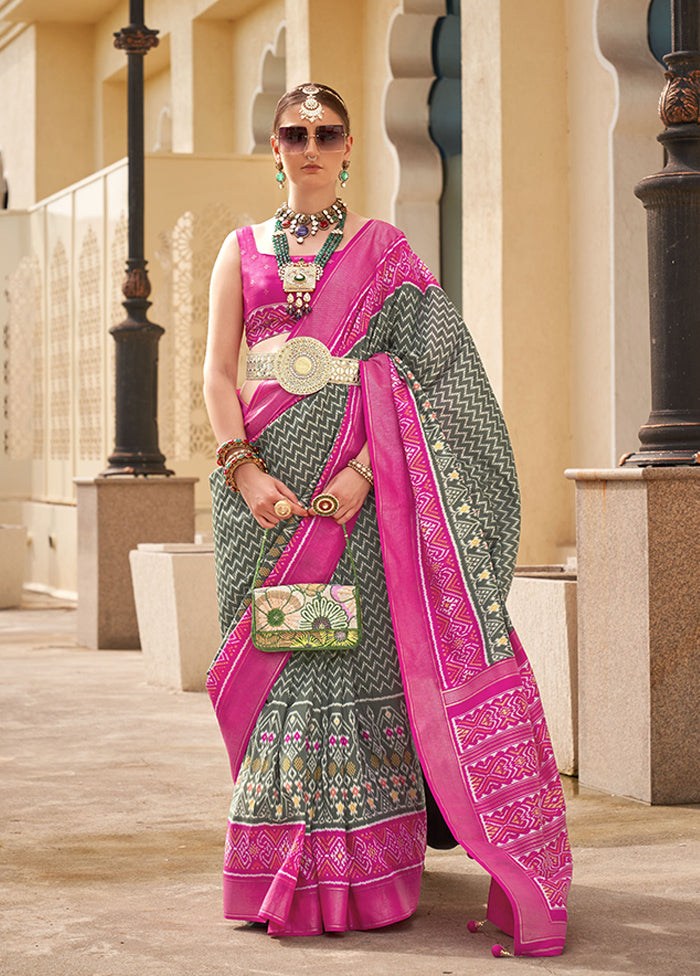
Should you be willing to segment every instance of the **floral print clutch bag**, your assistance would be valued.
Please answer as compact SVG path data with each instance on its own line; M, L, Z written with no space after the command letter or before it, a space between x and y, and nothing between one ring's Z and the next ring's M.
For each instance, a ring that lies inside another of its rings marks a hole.
M342 585L330 583L300 583L263 587L255 587L267 535L267 530L264 535L252 590L252 643L261 651L286 652L300 649L325 650L357 648L361 638L361 609L357 573L346 529L343 525L355 577L355 585Z

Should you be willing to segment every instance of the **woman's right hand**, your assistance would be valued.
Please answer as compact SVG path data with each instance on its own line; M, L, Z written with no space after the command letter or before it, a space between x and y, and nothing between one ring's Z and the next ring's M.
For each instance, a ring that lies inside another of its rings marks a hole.
M280 481L265 473L252 462L238 466L234 474L236 484L245 502L259 525L266 529L274 527L281 519L274 511L274 505L283 498L289 501L291 508L291 515L308 516L308 510L302 507L294 493Z

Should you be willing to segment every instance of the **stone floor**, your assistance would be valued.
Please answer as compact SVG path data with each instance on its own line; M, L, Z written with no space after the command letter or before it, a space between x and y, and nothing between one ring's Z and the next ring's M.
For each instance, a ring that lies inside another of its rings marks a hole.
M20 609L0 611L0 706L2 790L0 794L1 871L0 976L303 976L417 974L436 976L488 976L492 973L651 976L700 974L700 807L654 807L578 789L575 780L565 780L575 865L567 950L556 959L493 959L491 944L510 941L493 928L470 936L465 921L483 916L488 884L485 874L461 853L429 852L419 910L411 920L378 932L277 940L221 917L219 885L224 827L230 791L228 765L208 700L204 694L172 693L146 684L139 652L86 650L76 644L74 608L36 597Z

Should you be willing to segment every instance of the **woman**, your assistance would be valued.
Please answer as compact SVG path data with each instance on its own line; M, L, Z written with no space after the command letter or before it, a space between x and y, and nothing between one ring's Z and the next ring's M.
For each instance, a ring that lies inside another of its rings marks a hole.
M426 828L423 774L454 837L492 876L487 917L514 936L516 954L559 954L564 944L570 865L563 799L536 686L504 608L518 545L519 507L514 467L506 429L467 329L432 276L394 227L347 212L336 196L336 182L347 180L353 140L346 106L335 90L310 83L288 91L278 103L271 140L279 185L289 184L289 202L270 221L232 233L223 244L212 274L204 392L223 465L212 476L218 588L224 642L209 674L209 688L229 754L235 783L228 828L224 873L225 916L265 924L273 936L380 927L410 916L418 901ZM317 581L352 582L353 570L341 525L349 529L362 599L362 641L357 649L266 654L252 646L249 595L264 529L272 529L262 555L265 584ZM236 392L238 355L244 330L250 350L246 383ZM309 505L321 493L338 500L332 519L315 516Z

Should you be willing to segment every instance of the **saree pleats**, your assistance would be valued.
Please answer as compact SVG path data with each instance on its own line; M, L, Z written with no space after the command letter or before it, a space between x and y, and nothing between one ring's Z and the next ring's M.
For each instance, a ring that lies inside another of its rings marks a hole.
M467 330L432 277L395 229L375 221L323 281L311 315L293 331L321 339L334 354L361 358L361 389L329 385L307 398L292 397L270 382L245 411L247 430L272 470L306 505L368 440L376 486L351 527L362 601L363 639L357 650L266 655L251 646L248 593L262 533L240 498L227 490L218 471L212 477L218 588L224 641L210 672L208 686L228 750L235 783L227 837L224 874L225 915L232 918L267 920L270 934L302 934L382 926L409 916L417 904L425 845L425 807L421 770L453 836L492 876L488 916L515 937L515 953L546 955L562 952L571 869L563 797L534 678L504 608L518 547L519 503L512 453L503 419ZM352 574L341 529L329 518L281 522L265 558L266 582L351 582Z

